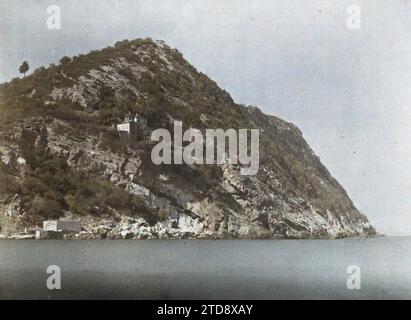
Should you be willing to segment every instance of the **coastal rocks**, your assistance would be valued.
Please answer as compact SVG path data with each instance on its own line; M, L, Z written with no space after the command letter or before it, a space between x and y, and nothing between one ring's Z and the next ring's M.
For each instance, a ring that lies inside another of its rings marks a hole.
M135 158L130 158L128 159L124 168L124 175L129 177L130 175L132 180L135 174L136 175L141 165L142 164L141 159L134 157Z
M17 194L11 197L11 198L4 201L0 202L0 211L3 212L6 217L17 218L15 217L21 216L24 212L24 201L20 195Z
M9 148L4 146L1 146L0 149L0 153L1 157L0 158L3 163L7 166L11 165L13 160L14 158L15 160L15 155L13 151Z
M13 235L7 239L14 240L33 240L35 239L35 235L31 234L20 234L16 235Z
M26 158L25 160L23 157L19 157L18 159L17 157L17 164L20 166L26 166L27 164Z
M70 152L67 162L68 162L68 165L72 166L76 166L80 158L84 155L84 151L82 149L76 148L74 150Z
M179 239L200 238L204 238L207 236L201 232L203 231L203 225L187 216L182 216L178 222L172 220L162 221L150 226L147 221L141 218L136 218L124 216L119 216L119 221L109 220L104 220L100 222L95 222L83 225L83 231L75 235L65 235L65 239L78 239L82 240L101 239L124 240L153 239ZM213 236L210 232L209 237Z

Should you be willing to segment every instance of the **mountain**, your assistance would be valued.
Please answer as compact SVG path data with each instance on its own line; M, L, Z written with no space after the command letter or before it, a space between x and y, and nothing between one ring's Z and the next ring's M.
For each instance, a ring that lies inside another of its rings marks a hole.
M43 220L64 218L81 220L84 231L77 237L82 239L157 238L245 238L331 238L374 235L375 231L365 216L357 210L345 191L321 163L304 139L297 127L276 117L264 114L258 108L236 104L228 93L186 61L181 53L162 42L149 39L124 40L111 47L70 58L62 58L59 64L35 70L32 75L0 85L0 216L1 234L8 235L41 225ZM182 121L185 128L260 129L260 166L257 176L241 176L239 165L154 165L150 156L153 145L145 140L131 146L123 141L115 127L129 111L147 119L149 127L172 129L173 120Z

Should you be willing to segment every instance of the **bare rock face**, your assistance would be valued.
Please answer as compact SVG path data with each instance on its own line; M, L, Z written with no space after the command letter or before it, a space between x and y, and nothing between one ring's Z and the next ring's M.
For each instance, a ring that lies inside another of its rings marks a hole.
M331 238L374 235L375 231L364 216L357 210L344 190L330 174L307 144L298 128L278 118L264 114L258 108L238 105L208 77L200 73L184 59L180 53L163 43L149 40L136 40L118 43L115 48L109 48L74 59L71 63L40 72L32 76L40 86L46 73L54 85L48 89L31 87L31 94L23 97L28 104L33 103L39 108L39 115L31 114L11 123L1 125L0 146L1 157L0 178L0 224L15 224L16 228L32 227L46 218L68 216L82 219L83 231L79 234L66 236L77 239L162 239L213 238L217 239L238 238L244 239ZM155 166L150 159L151 144L144 141L132 147L122 141L113 127L129 109L147 117L150 127L170 128L170 121L181 120L185 126L202 129L211 128L260 128L260 170L256 176L241 176L239 166L226 164L222 166ZM14 87L10 85L0 87L0 95L9 94Z

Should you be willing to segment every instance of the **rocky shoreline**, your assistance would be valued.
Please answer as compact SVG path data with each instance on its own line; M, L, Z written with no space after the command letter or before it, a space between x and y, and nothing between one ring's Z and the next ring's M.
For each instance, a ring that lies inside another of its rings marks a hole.
M0 234L0 240L96 240L192 240L253 240L256 238L243 238L239 239L215 232L206 232L193 228L187 228L182 229L173 227L174 223L171 221L158 223L151 227L144 219L128 217L122 216L119 222L111 220L102 220L97 222L93 222L82 228L83 230L78 233L66 233L57 231L41 231L41 236L37 238L35 230L9 235L8 236ZM334 240L350 238L369 238L380 237L384 235L366 235L348 236L340 235L334 238L317 236L300 237L292 236L286 236L278 234L261 240Z

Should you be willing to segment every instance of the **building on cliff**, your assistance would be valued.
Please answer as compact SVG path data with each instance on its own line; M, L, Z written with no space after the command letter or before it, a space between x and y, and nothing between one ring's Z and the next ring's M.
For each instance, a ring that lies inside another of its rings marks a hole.
M129 114L125 116L124 121L118 124L117 125L117 130L119 133L121 138L126 141L131 145L133 145L139 141L143 141L151 137L152 130L147 125L147 119L136 114L133 117L130 112Z

